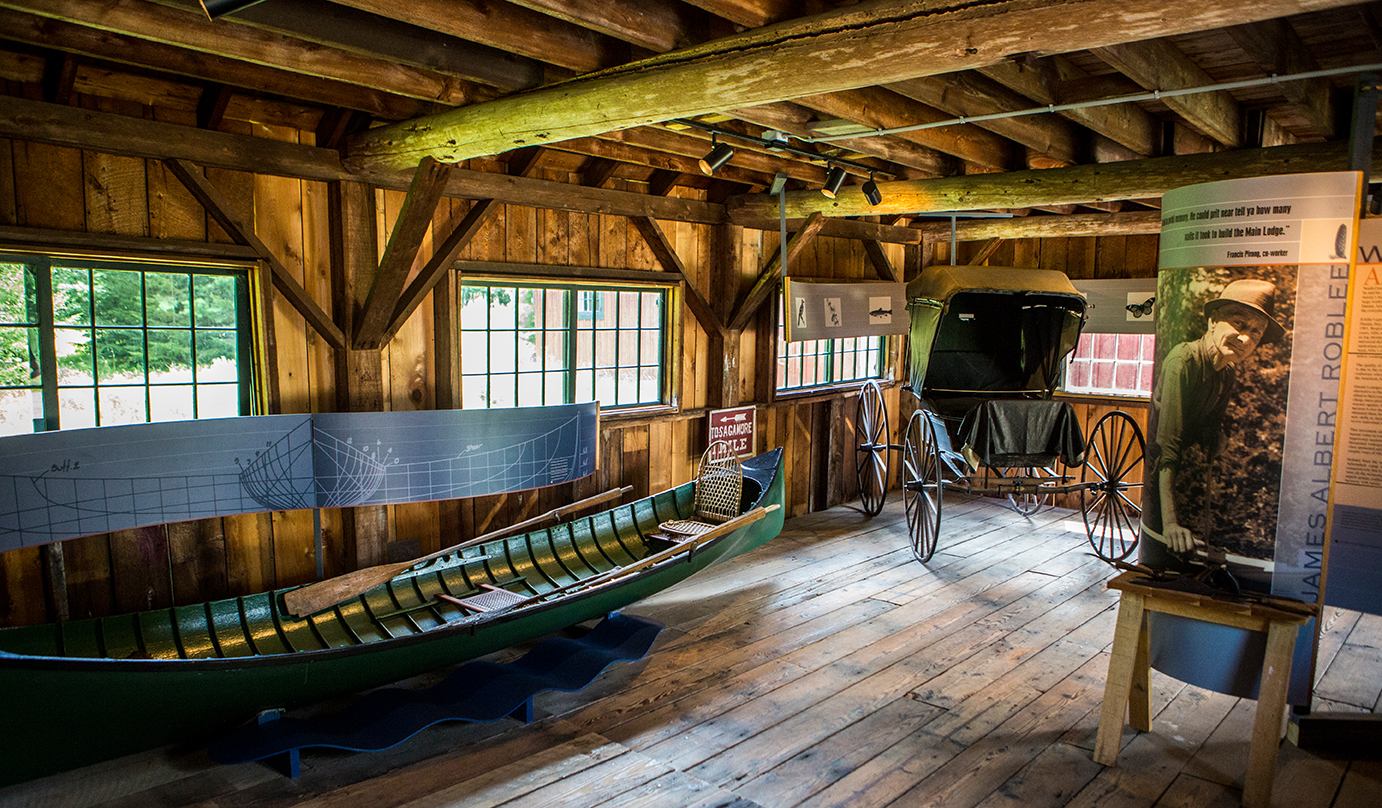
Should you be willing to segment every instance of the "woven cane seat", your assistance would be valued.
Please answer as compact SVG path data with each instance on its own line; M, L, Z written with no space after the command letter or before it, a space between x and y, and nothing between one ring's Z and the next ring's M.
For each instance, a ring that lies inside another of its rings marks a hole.
M673 537L693 537L739 515L743 486L743 474L738 458L728 442L716 441L711 444L703 455L695 484L694 514L692 519L672 520L661 523L658 529Z

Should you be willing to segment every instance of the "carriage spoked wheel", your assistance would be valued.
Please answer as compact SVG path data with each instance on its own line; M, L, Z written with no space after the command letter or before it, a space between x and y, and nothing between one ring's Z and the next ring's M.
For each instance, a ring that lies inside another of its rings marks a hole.
M1022 516L1032 516L1050 503L1050 492L1029 489L1042 485L1043 480L1057 480L1057 476L1053 470L1045 467L1010 467L997 469L999 476L1006 480L1022 480L1024 490L1006 496L1013 510Z
M888 422L881 390L877 382L867 381L861 388L858 399L856 421L856 459L860 499L864 512L871 517L881 512L886 498L889 467Z
M1115 411L1101 417L1091 432L1086 448L1086 460L1081 472L1081 482L1090 486L1081 488L1081 510L1089 541L1096 554L1107 562L1120 561L1128 557L1137 546L1141 514L1141 488L1140 473L1145 453L1145 440L1137 423L1125 412Z
M933 423L922 410L916 410L906 425L903 448L904 500L913 556L923 564L930 560L936 549L941 517L943 485L940 446Z

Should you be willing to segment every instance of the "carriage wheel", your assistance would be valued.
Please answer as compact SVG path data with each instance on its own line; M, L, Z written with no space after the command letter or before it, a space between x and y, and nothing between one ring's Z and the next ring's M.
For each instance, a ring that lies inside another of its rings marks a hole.
M906 427L903 451L904 499L913 555L919 561L924 563L930 560L936 548L940 525L943 485L939 442L932 423L921 409L913 413Z
M1037 491L1007 494L1008 501L1015 512L1024 516L1032 516L1050 503L1050 493ZM1038 481L1057 477L1053 470L1043 467L1011 467L998 470L1001 477L1008 480L1019 479Z
M889 468L888 423L880 386L875 381L869 381L862 386L859 394L856 421L856 433L857 439L856 456L859 492L863 510L869 516L875 516L882 510L886 497Z
M1086 449L1086 461L1081 473L1081 483L1096 483L1093 487L1081 490L1081 510L1090 544L1100 558L1110 563L1127 558L1137 546L1141 520L1141 481L1129 481L1128 477L1139 472L1144 460L1145 442L1141 430L1135 421L1124 412L1114 411L1103 416L1093 428Z

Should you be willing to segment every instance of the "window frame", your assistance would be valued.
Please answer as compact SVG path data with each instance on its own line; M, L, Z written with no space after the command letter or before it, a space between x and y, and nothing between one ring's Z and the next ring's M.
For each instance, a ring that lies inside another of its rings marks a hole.
M1092 342L1100 337L1137 337L1140 344L1137 359L1119 359L1116 342L1113 359L1101 359L1097 356L1079 357L1080 344L1065 358L1058 392L1067 396L1075 396L1124 399L1138 401L1148 401L1153 393L1152 387L1155 349L1155 334L1147 332L1081 332L1080 337L1081 344L1088 338L1091 342L1091 355L1095 349ZM1095 363L1104 361L1113 363L1113 375L1116 382L1119 365L1133 365L1139 381L1142 377L1142 370L1145 365L1150 384L1147 390L1118 388L1099 388L1092 384L1079 388L1071 387L1072 365L1077 362L1089 362L1089 379L1094 379ZM1150 337L1150 345L1146 344Z
M584 367L578 354L581 331L593 333L604 330L614 331L616 358L622 351L618 325L611 329L596 328L609 308L598 295L603 292L659 295L660 316L656 328L660 344L657 352L657 400L621 404L600 402L601 412L616 416L675 408L676 392L673 388L677 377L672 335L678 320L674 311L680 304L677 285L668 282L613 279L577 280L477 274L461 277L457 282L457 312L466 306L464 298L467 289L512 289L516 295L528 290L565 292L565 325L555 329L543 325L526 329L516 322L512 331L565 332L564 360L560 368L522 371L515 362L514 371L467 373L463 346L466 333L486 335L486 345L493 357L492 329L466 328L462 314L458 316L457 350L460 355L460 406L474 408L482 405L467 402L467 379L513 375L515 379L514 404L483 404L484 408L535 406L533 402L520 402L519 378L526 373L562 374L563 402L546 401L546 379L540 394L543 403L575 403L580 391L579 373L591 373L590 399L599 401L594 374L594 354ZM641 362L643 351L639 348L633 365L614 365L616 371L632 368L635 372L634 387L639 387L638 371L649 366ZM643 325L641 303L637 323L627 330L635 334L655 330ZM616 299L613 315L617 324L623 315ZM588 299L592 305L582 305Z
M158 256L69 254L0 249L0 263L24 266L34 274L37 323L5 323L5 327L25 327L37 330L40 372L38 385L0 385L0 390L39 390L43 415L33 419L33 432L123 424L103 423L100 392L104 389L143 389L145 424L171 419L155 419L150 392L159 387L187 386L191 388L192 419L198 419L199 390L209 385L236 387L236 407L239 415L254 415L259 411L257 354L255 263L240 261L225 261ZM59 377L58 332L67 329L88 329L93 336L102 329L138 331L141 337L143 381L135 384L104 384L94 344L90 384L63 384ZM114 325L97 323L94 271L112 270L138 273L141 299L139 323ZM192 379L174 384L151 381L149 332L187 332ZM149 274L181 275L188 278L186 325L163 325L149 322ZM234 382L196 382L198 334L217 332L234 334L236 378ZM234 281L234 326L199 326L196 321L196 276L228 277ZM55 310L54 270L80 269L87 272L87 320L85 324L58 323ZM93 424L63 427L60 390L91 390Z

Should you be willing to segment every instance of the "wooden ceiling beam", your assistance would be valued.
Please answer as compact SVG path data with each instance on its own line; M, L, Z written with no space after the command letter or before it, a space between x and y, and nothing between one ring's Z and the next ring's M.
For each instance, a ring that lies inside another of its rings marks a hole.
M867 155L901 166L912 168L926 176L935 177L954 174L959 164L952 156L911 142L891 137L882 136L840 139L818 145L827 156L831 148ZM790 102L779 102L754 107L732 110L730 114L736 118L802 138L812 138L819 134L810 128L815 113L803 106Z
M544 69L540 62L394 19L321 0L275 0L249 6L219 20L218 25L241 25L265 30L330 47L452 75L509 92L532 88L542 83ZM162 3L185 8L193 13L202 13L195 0L153 0Z
M876 130L947 120L954 117L935 108L889 90L878 87L796 98L793 103ZM897 133L895 137L992 169L1006 170L1018 167L1021 163L1012 142L988 130L969 125L951 125L935 128Z
M1216 81L1173 44L1165 39L1151 40L1118 44L1091 50L1093 54L1147 90L1178 90L1212 85ZM1224 90L1179 96L1164 96L1161 101L1200 131L1222 144L1235 148L1243 145L1242 115L1235 99Z
M508 0L515 4L608 36L660 53L698 42L692 31L705 28L705 16L676 0Z
M879 182L883 198L879 206L870 205L857 188L844 188L832 201L814 192L791 192L786 195L787 218L804 218L818 212L834 217L906 213L1004 209L1063 205L1160 196L1169 190L1186 185L1233 178L1341 170L1347 166L1346 144L1335 142L1155 158L1136 161L934 179ZM746 227L771 227L778 220L778 203L775 195L749 194L732 198L726 202L731 222ZM1373 154L1382 153L1382 142Z
M913 79L888 85L887 89L939 109L953 116L971 116L1027 110L1036 106L1031 100L976 72L962 72L948 75ZM1081 136L1078 128L1067 119L1050 113L1042 113L1016 117L978 122L974 124L1066 164L1089 162L1080 145Z
M751 176L736 177L728 173L721 174L725 169L717 170L716 175L728 178L740 178L761 185L765 176L769 178L779 172L786 173L793 179L819 184L824 182L826 170L823 166L810 164L787 155L777 156L759 150L753 146L727 137L722 140L736 151L729 164L742 172L750 172ZM682 134L655 127L641 127L605 134L601 138L653 150L679 155L691 159L692 170L699 171L697 161L711 150L710 138Z
M1064 91L1063 85L1084 79L1089 74L1063 57L1056 56L1029 62L1016 60L979 68L979 73L1021 95L1034 100L1039 106L1075 101ZM1139 157L1155 156L1161 152L1161 123L1153 116L1134 104L1115 105L1063 111L1059 115L1090 129L1129 149Z
M395 19L579 73L591 72L623 63L629 58L628 46L596 32L517 5L486 0L411 0L401 3L396 0L335 0L343 5Z
M275 140L207 130L96 111L0 96L0 137L155 159L186 159L204 166L322 181L350 180L393 190L406 190L411 182L412 172L353 172L346 170L333 150ZM497 198L504 202L540 208L618 215L651 215L659 219L711 224L725 222L723 206L690 199L650 197L642 193L588 188L565 183L455 168L446 195L469 199Z
M0 30L7 39L71 52L119 64L134 65L202 81L267 92L322 105L337 105L366 112L390 120L406 119L438 111L441 105L343 82L295 73L288 67L270 67L60 21L0 7Z
M891 282L897 282L901 280L901 275L897 271L883 249L880 242L866 239L863 243L866 255L870 264L874 269L879 279Z
M955 224L956 241L977 241L995 239L1052 238L1160 234L1161 216L1160 211L1137 211L1111 214L1074 214L1067 216L1031 216L1008 219L993 218L961 220ZM927 240L944 241L950 239L951 227L948 221L928 221L913 225Z
M1317 70L1319 66L1289 22L1283 19L1277 19L1230 27L1226 30L1243 51L1268 75L1286 75ZM1312 129L1311 133L1327 139L1335 135L1335 111L1332 85L1326 77L1312 79L1281 82L1275 86Z
M775 22L779 22L788 19L799 11L799 0L683 0L688 4L747 28L756 28Z
M867 3L722 39L632 63L580 79L361 133L349 140L350 159L355 165L394 170L416 164L424 154L446 163L502 153L516 147L551 143L664 121L997 64L1018 53L1080 50L1351 4L1357 0L1265 0L1247 5L1238 0L1148 0L1132 8L1125 0L1075 0L1058 4L1013 0L968 3L939 10L924 0L901 5Z
M445 104L462 105L492 96L478 92L474 84L455 76L349 52L245 26L208 21L205 15L141 0L117 0L96 4L79 0L0 0L0 7L122 35L183 48L215 56L243 61Z

